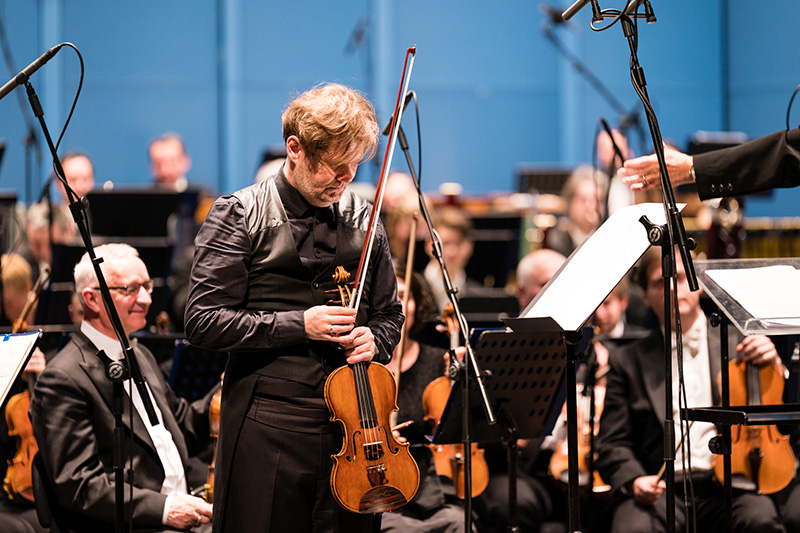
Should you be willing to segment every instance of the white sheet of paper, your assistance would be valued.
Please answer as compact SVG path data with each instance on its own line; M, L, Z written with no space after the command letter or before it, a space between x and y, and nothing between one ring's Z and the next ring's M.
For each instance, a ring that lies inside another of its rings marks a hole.
M29 332L31 333L0 335L0 404L4 401L16 377L22 372L30 354L33 352L35 344L39 337L40 332Z
M650 246L645 228L639 220L644 215L655 224L665 224L663 205L656 203L645 203L625 207L617 210L571 255L566 263L522 313L521 318L552 317L564 331L578 330L587 320L613 289ZM677 208L682 209L685 204L679 204Z
M797 325L800 321L800 272L791 265L773 265L763 267L707 270L706 274L723 289L749 313L755 318L790 325Z

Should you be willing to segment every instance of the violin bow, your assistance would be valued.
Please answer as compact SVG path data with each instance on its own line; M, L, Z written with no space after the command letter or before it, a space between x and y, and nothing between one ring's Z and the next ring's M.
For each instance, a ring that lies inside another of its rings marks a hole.
M402 103L405 99L410 81L417 46L411 46L406 52L401 82L391 124L391 133L384 158L382 168L370 217L368 232L357 269L353 294L354 296L350 301L350 308L358 310L365 280L374 241L377 224L385 190L386 178L390 169L403 111Z

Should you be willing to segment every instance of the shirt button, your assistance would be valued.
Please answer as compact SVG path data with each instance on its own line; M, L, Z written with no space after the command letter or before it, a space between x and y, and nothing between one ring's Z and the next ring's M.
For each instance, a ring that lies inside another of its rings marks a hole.
M312 283L314 284L312 285L314 289L318 289L320 285L318 284L320 283L314 282L316 283Z

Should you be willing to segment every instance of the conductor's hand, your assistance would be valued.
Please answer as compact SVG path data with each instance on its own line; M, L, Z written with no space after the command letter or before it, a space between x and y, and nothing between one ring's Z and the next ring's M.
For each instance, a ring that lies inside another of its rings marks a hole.
M660 171L656 154L629 159L617 171L617 176L634 191L660 187ZM692 181L690 172L693 166L693 157L673 149L665 145L664 150L665 161L672 186Z
M340 336L334 341L341 344L345 351L348 364L353 364L359 362L372 361L375 351L374 335L368 327L361 326L355 328L345 335Z
M304 318L306 335L308 339L325 341L340 342L340 337L354 329L355 322L356 310L341 306L335 306L321 305L307 309L304 313Z
M633 481L632 490L635 501L641 505L646 506L654 506L660 496L666 488L666 482L662 479L657 482L658 476L642 476L637 478Z
M186 494L180 494L170 497L169 504L169 508L165 525L173 528L182 529L190 529L210 522L212 515L212 505L197 497Z

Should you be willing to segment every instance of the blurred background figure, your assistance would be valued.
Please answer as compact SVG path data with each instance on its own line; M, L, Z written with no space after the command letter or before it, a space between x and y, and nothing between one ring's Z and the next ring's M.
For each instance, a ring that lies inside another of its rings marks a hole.
M634 194L627 185L622 182L621 178L616 178L616 170L623 166L624 161L631 158L635 155L625 135L617 129L611 129L612 137L603 128L596 138L596 159L598 169L611 178L607 201L607 211L609 215L613 213L618 209L636 203L636 199ZM617 148L622 155L622 161L617 153ZM602 200L601 205L605 205L606 201Z
M177 133L165 133L152 141L149 146L150 167L154 182L154 186L161 188L171 189L177 192L182 192L186 190L189 184L186 175L191 168L192 162L187 152L182 138Z
M449 274L453 287L457 289L459 298L466 295L471 288L481 288L480 283L467 277L465 268L473 252L474 246L472 222L460 208L453 206L444 206L431 215L433 226L441 238L443 260ZM440 266L437 260L432 256L432 244L429 237L425 244L430 260L424 270L424 276L432 290L439 312L443 311L445 305L449 300L443 280Z
M75 233L75 226L64 209L54 207L51 215L49 206L44 201L30 206L26 213L26 244L19 253L30 263L32 279L35 282L43 268L47 266L52 267L52 244L63 244L71 241Z
M516 293L520 312L524 310L561 266L566 259L564 255L554 250L548 249L540 249L529 253L522 258L517 266L516 275L517 280Z
M278 171L284 163L286 159L286 152L284 146L273 148L269 148L264 151L254 178L254 183L260 182L278 172Z
M582 165L575 169L565 183L560 193L566 205L567 216L561 219L557 225L547 230L545 236L544 247L552 249L568 256L587 238L598 228L603 218L603 206L607 180L607 176L587 165Z
M61 158L61 163L65 177L70 188L75 192L78 197L84 196L94 188L95 184L94 170L93 165L88 155L82 152L69 152ZM60 197L60 203L65 206L70 203L63 185L60 180L55 179L56 187Z

